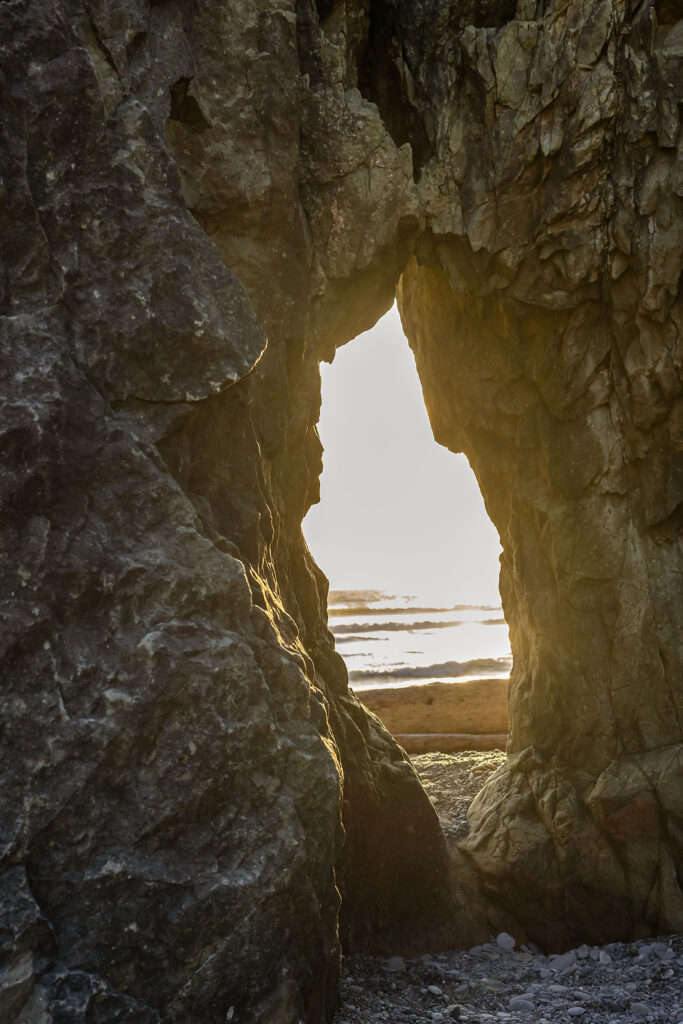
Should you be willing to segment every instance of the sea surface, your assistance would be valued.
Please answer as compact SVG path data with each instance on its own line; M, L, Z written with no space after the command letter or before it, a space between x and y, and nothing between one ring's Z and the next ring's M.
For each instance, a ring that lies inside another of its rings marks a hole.
M336 638L337 649L347 664L351 688L359 691L383 685L406 686L437 681L455 683L478 678L508 677L512 666L508 629L500 606L458 604L444 606L447 602L431 602L415 597L401 597L374 590L332 590L329 595L329 625Z

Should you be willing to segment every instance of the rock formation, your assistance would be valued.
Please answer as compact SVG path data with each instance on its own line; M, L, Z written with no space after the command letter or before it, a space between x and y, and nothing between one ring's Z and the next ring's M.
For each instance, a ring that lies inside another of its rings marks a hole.
M291 1024L329 1020L335 1003L340 935L349 948L402 952L472 940L487 922L462 900L474 874L454 882L439 821L404 753L352 694L326 622L327 582L305 548L300 521L319 493L319 361L372 323L398 295L437 440L469 456L505 548L502 589L514 652L509 762L479 796L465 853L486 900L534 939L549 944L683 927L683 702L680 659L680 301L682 164L679 119L683 30L678 3L617 0L370 0L8 0L0 5L2 236L2 656L3 676L0 901L0 1012L7 1021Z
M683 930L683 674L681 632L681 539L683 484L681 397L682 140L678 112L683 95L683 20L673 23L670 5L554 2L538 21L536 4L519 0L516 16L497 29L467 25L453 62L442 52L430 57L444 73L440 79L423 57L434 27L395 10L394 39L410 37L416 58L410 72L429 97L433 190L425 200L431 236L401 279L401 307L437 440L470 458L503 545L501 589L513 647L508 764L475 802L467 848L490 896L508 906L541 945L556 947L578 939L598 941L646 931Z

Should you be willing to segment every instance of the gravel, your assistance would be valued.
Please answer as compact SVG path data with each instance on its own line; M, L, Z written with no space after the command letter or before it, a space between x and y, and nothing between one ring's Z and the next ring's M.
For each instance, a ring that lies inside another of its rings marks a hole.
M389 972L384 959L362 956L344 958L341 1005L334 1024L423 1024L458 1020L472 1024L535 1022L539 1024L623 1024L627 1022L677 1024L683 1021L683 936L659 938L666 949L665 956L641 955L646 942L616 943L605 947L611 962L607 964L600 962L600 949L588 946L588 956L558 970L557 959L526 947L508 953L493 941L468 951L456 951L404 960L405 972Z
M597 947L584 945L559 955L546 955L533 946L512 947L511 937L502 932L480 947L426 955L420 958L349 956L343 962L340 1005L333 1024L436 1024L458 1020L470 1024L627 1024L683 1024L683 936L665 936ZM502 752L468 752L454 755L426 754L412 759L437 810L449 840L455 842L467 833L466 811L472 798L504 759Z
M447 838L452 842L460 841L467 833L469 828L466 816L467 810L474 797L497 768L505 763L505 753L498 750L482 752L470 751L457 754L432 753L415 756L411 758L426 791L435 807Z

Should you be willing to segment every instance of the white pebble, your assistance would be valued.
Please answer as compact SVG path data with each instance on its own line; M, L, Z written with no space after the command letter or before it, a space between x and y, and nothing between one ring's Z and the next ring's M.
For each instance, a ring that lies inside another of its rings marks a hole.
M515 949L516 941L512 936L505 932L502 932L497 935L496 940L497 945L504 950L510 952Z
M572 949L566 953L553 957L551 961L550 966L553 971L560 972L574 965L577 961L577 955Z
M534 1013L534 1004L529 1000L521 996L513 996L509 1001L509 1007L511 1010L523 1013Z

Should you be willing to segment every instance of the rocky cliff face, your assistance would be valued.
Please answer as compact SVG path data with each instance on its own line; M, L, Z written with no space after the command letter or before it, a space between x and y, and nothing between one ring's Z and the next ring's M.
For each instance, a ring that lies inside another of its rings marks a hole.
M401 305L438 441L470 457L504 547L501 587L514 653L507 766L476 802L467 850L491 895L505 903L543 944L553 945L590 937L599 941L646 929L682 930L683 716L680 578L683 480L680 357L682 307L678 293L683 251L680 104L682 93L683 22L647 3L549 4L541 20L535 3L519 2L516 16L495 30L470 24L459 34L459 48L424 59L432 26L403 22L396 8L393 33L409 32L415 49L411 74L430 97L429 137L434 156L424 171L428 235L401 281Z
M682 679L677 645L681 408L678 367L681 157L678 113L682 40L676 5L615 2L306 2L151 0L10 0L0 6L3 130L2 412L3 743L0 1006L8 1021L317 1022L331 1017L340 943L389 952L468 941L506 913L533 937L555 945L596 933L596 902L608 935L682 927ZM373 322L390 305L400 276L401 307L438 441L468 454L504 543L503 594L515 653L509 766L481 793L456 883L434 811L401 749L352 695L325 621L326 581L306 550L300 522L318 491L319 360ZM462 896L477 877L482 898Z

